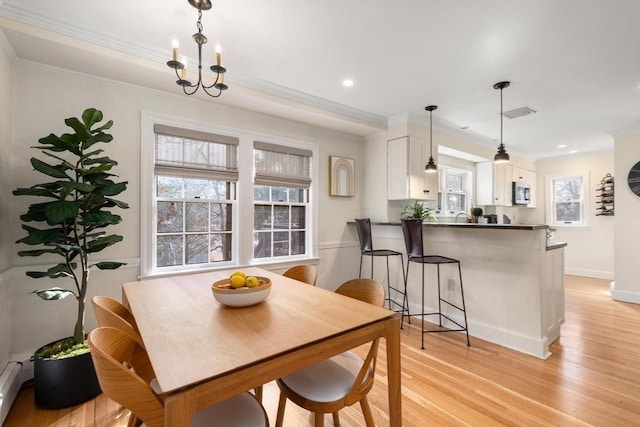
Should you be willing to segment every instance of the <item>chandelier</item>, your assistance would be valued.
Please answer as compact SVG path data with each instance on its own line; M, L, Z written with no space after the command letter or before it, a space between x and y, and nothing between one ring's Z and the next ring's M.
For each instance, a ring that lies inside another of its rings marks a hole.
M503 143L503 116L504 118L503 109L503 102L502 93L503 89L509 86L511 82L505 81L494 84L494 89L500 89L500 119L500 144L497 152L494 157L494 163L506 163L510 161L510 156L506 151L505 147Z
M221 59L221 49L219 45L216 45L216 64L211 66L210 69L215 75L215 81L209 86L205 85L202 79L202 46L208 42L206 37L202 32L203 28L201 23L202 11L211 9L212 5L211 0L188 0L189 4L198 10L198 17L197 26L198 32L193 35L193 39L198 46L198 78L196 83L193 83L187 79L187 66L185 58L179 60L179 43L175 36L172 41L173 59L167 62L167 66L174 69L178 79L176 83L183 88L183 92L187 95L192 95L201 87L210 96L216 98L220 96L223 90L227 90L228 86L224 82L224 75L226 68L222 66Z

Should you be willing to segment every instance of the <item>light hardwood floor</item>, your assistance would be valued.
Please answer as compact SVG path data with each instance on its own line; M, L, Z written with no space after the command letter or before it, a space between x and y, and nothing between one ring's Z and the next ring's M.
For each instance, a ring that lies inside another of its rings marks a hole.
M566 275L566 322L562 328L561 338L552 345L552 356L547 360L541 360L472 337L470 349L466 346L463 334L426 334L425 351L420 350L420 332L416 324L402 331L403 426L407 427L446 426L640 426L640 305L612 301L608 293L608 281ZM126 427L129 413L102 395L87 403L63 410L41 410L34 407L32 387L26 386L22 390L3 427L71 426L80 427ZM375 385L369 396L376 425L388 426L386 394L386 369L382 344ZM312 427L312 417L289 402L285 417L285 427ZM341 426L346 427L359 427L363 425L362 413L358 405L341 411ZM276 411L278 391L274 383L268 383L264 391L264 403L273 426ZM325 425L332 426L331 417L326 415Z

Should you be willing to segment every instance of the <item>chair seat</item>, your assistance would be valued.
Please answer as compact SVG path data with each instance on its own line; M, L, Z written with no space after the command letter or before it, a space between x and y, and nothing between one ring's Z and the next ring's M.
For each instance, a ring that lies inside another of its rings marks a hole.
M454 263L458 263L459 260L447 257L436 255L425 255L427 256L415 257L410 257L408 261L413 262L428 264L439 264Z
M214 425L217 427L263 427L267 426L266 419L267 419L262 406L254 396L247 392L201 410L194 414L191 421L191 427L207 427ZM160 393L159 385L155 377L149 384L152 389L156 394Z
M380 249L378 250L364 250L363 249L362 254L366 256L395 256L402 255L402 253L397 251L385 249Z
M348 394L352 388L355 380L363 364L363 360L353 352L345 352L282 378L279 381L300 396L311 401L324 403L331 402L344 398ZM367 376L372 374L370 369Z

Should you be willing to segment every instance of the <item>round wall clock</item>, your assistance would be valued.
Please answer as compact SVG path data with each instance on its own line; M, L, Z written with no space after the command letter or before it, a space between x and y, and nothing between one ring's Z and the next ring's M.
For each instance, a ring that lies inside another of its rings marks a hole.
M632 192L640 198L640 160L630 170L627 178L627 182Z

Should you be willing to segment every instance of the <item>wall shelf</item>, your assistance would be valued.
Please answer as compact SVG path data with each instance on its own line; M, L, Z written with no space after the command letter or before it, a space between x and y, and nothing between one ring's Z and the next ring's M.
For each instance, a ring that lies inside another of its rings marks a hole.
M600 182L600 185L596 189L596 216L613 216L615 211L614 208L614 177L608 172Z

